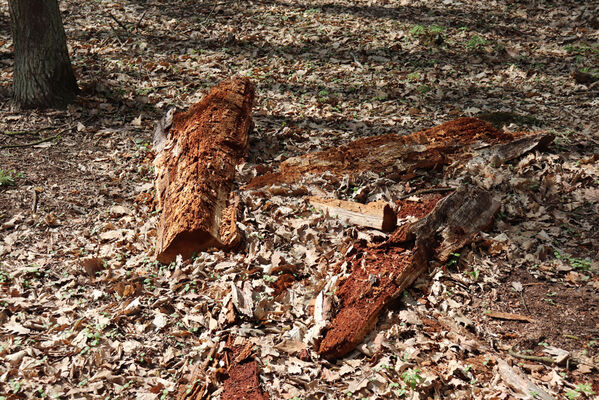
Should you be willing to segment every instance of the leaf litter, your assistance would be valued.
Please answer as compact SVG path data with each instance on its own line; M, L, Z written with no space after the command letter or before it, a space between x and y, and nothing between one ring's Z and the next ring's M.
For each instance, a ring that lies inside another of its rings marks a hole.
M272 398L531 398L500 376L503 359L518 366L535 387L556 396L590 398L599 391L597 375L599 263L598 216L597 84L576 72L598 76L596 4L575 2L545 3L449 1L178 2L177 8L166 2L60 2L71 54L82 91L81 99L65 111L14 111L7 100L13 75L7 4L0 5L0 90L3 95L0 146L34 142L59 134L42 146L0 149L2 171L10 171L14 185L0 187L0 394L8 398L174 398L196 365L205 366L201 378L214 398L223 394L217 363L231 336L252 342L263 390ZM359 138L390 133L406 134L462 116L478 116L511 131L545 129L557 137L548 150L532 152L505 165L479 164L431 173L402 183L368 171L335 183L326 173L257 191L239 190L243 207L244 247L237 253L209 252L165 266L152 261L157 217L153 204L151 134L154 124L171 106L185 108L201 98L210 86L234 74L249 75L257 84L255 127L247 163L237 169L239 189L256 176L274 170L289 157L344 144ZM491 189L503 204L492 230L420 279L382 314L373 332L349 355L333 363L321 359L313 352L337 307L336 287L350 271L341 262L356 240L383 241L385 233L348 226L313 210L303 195L330 196L343 200L421 203L426 197L416 193L431 186L453 187L468 183ZM524 315L537 322L493 319L486 311ZM446 322L446 317L467 331L462 336ZM550 356L556 363L537 361Z

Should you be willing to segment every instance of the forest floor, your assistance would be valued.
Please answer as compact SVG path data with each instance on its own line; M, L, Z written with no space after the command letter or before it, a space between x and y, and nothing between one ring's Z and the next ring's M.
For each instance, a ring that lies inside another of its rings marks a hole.
M58 111L18 111L11 106L12 52L7 2L0 5L0 398L174 399L178 381L233 335L253 342L264 388L272 399L427 398L485 399L538 398L537 392L520 393L498 375L498 358L509 361L540 389L557 398L594 398L599 392L599 20L599 5L593 2L567 1L380 0L146 1L60 1L73 65L82 91L77 103ZM313 176L292 185L347 200L394 200L430 184L457 186L466 180L492 190L502 205L497 220L482 240L459 251L441 273L424 275L380 318L374 330L354 352L333 363L320 359L313 350L317 336L311 305L320 292L335 298L333 283L343 274L334 267L355 239L382 235L351 227L317 213L292 188L275 192L242 190L249 179L289 157L344 144L357 138L388 133L406 134L462 116L484 116L505 130L550 131L556 136L550 147L503 166L489 166L466 175L436 173L404 182L366 174L335 186L324 176ZM185 110L219 81L237 74L251 77L258 87L248 162L240 168L236 189L242 197L244 245L238 252L201 252L192 261L163 265L152 260L158 212L154 207L151 137L154 124L172 105ZM231 285L246 282L263 297L264 312L259 319L238 315L231 324ZM274 296L272 268L292 264L298 281L280 296ZM436 322L448 318L476 337L469 340ZM492 317L494 310L526 315L529 321L502 320ZM557 365L538 360L565 350L570 361ZM206 374L216 399L222 386L209 368Z

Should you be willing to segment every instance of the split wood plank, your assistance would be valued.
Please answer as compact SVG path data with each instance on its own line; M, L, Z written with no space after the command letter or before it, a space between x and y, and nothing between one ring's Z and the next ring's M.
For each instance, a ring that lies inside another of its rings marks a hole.
M180 254L184 259L199 251L214 247L229 249L241 240L236 225L237 206L238 201L230 192L235 173L235 168L247 153L249 132L252 126L251 110L254 98L254 85L248 78L237 78L222 82L211 90L200 102L194 105L186 112L175 113L172 118L172 126L163 140L158 140L157 155L154 164L156 171L156 196L162 213L157 232L156 259L164 263L170 263Z
M327 199L313 196L309 197L309 201L316 209L320 209L331 217L336 218L348 224L377 229L382 231L389 232L395 228L397 220L395 213L389 203L383 201L371 202L367 204L363 204L355 202L332 199Z

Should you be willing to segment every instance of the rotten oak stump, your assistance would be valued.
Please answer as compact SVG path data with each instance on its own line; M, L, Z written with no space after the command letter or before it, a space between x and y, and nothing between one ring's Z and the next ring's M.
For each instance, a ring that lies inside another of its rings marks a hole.
M230 195L235 169L247 152L248 136L252 126L251 110L254 99L254 85L248 78L238 78L222 82L212 89L205 97L186 112L175 113L167 136L162 140L158 140L157 153L154 163L156 173L155 183L158 207L163 209L157 232L156 259L163 263L171 263L179 254L184 258L189 258L193 253L215 247L226 248L234 246L239 240L236 221L238 199Z

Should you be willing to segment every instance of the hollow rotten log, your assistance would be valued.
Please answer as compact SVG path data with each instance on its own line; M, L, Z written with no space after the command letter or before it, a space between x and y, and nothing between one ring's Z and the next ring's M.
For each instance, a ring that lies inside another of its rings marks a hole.
M499 203L495 201L489 192L475 187L460 189L437 202L431 212L423 218L413 223L398 228L388 240L380 245L367 247L357 247L357 252L346 259L351 269L351 275L341 283L337 294L340 301L339 311L332 321L317 350L320 355L328 359L340 358L355 348L374 327L380 313L392 300L396 298L423 272L427 269L429 261L435 260L442 263L446 262L451 253L471 242L480 232L490 226L499 207Z
M155 182L158 205L163 211L157 230L156 259L164 263L171 263L179 254L184 258L190 257L193 253L214 247L223 248L234 246L239 240L236 224L236 205L238 201L230 193L236 166L247 153L248 136L252 126L251 109L254 98L254 85L246 78L238 78L222 82L211 90L205 97L186 112L175 113L172 117L172 125L162 139L160 129L155 140L157 155L154 163L156 174Z

